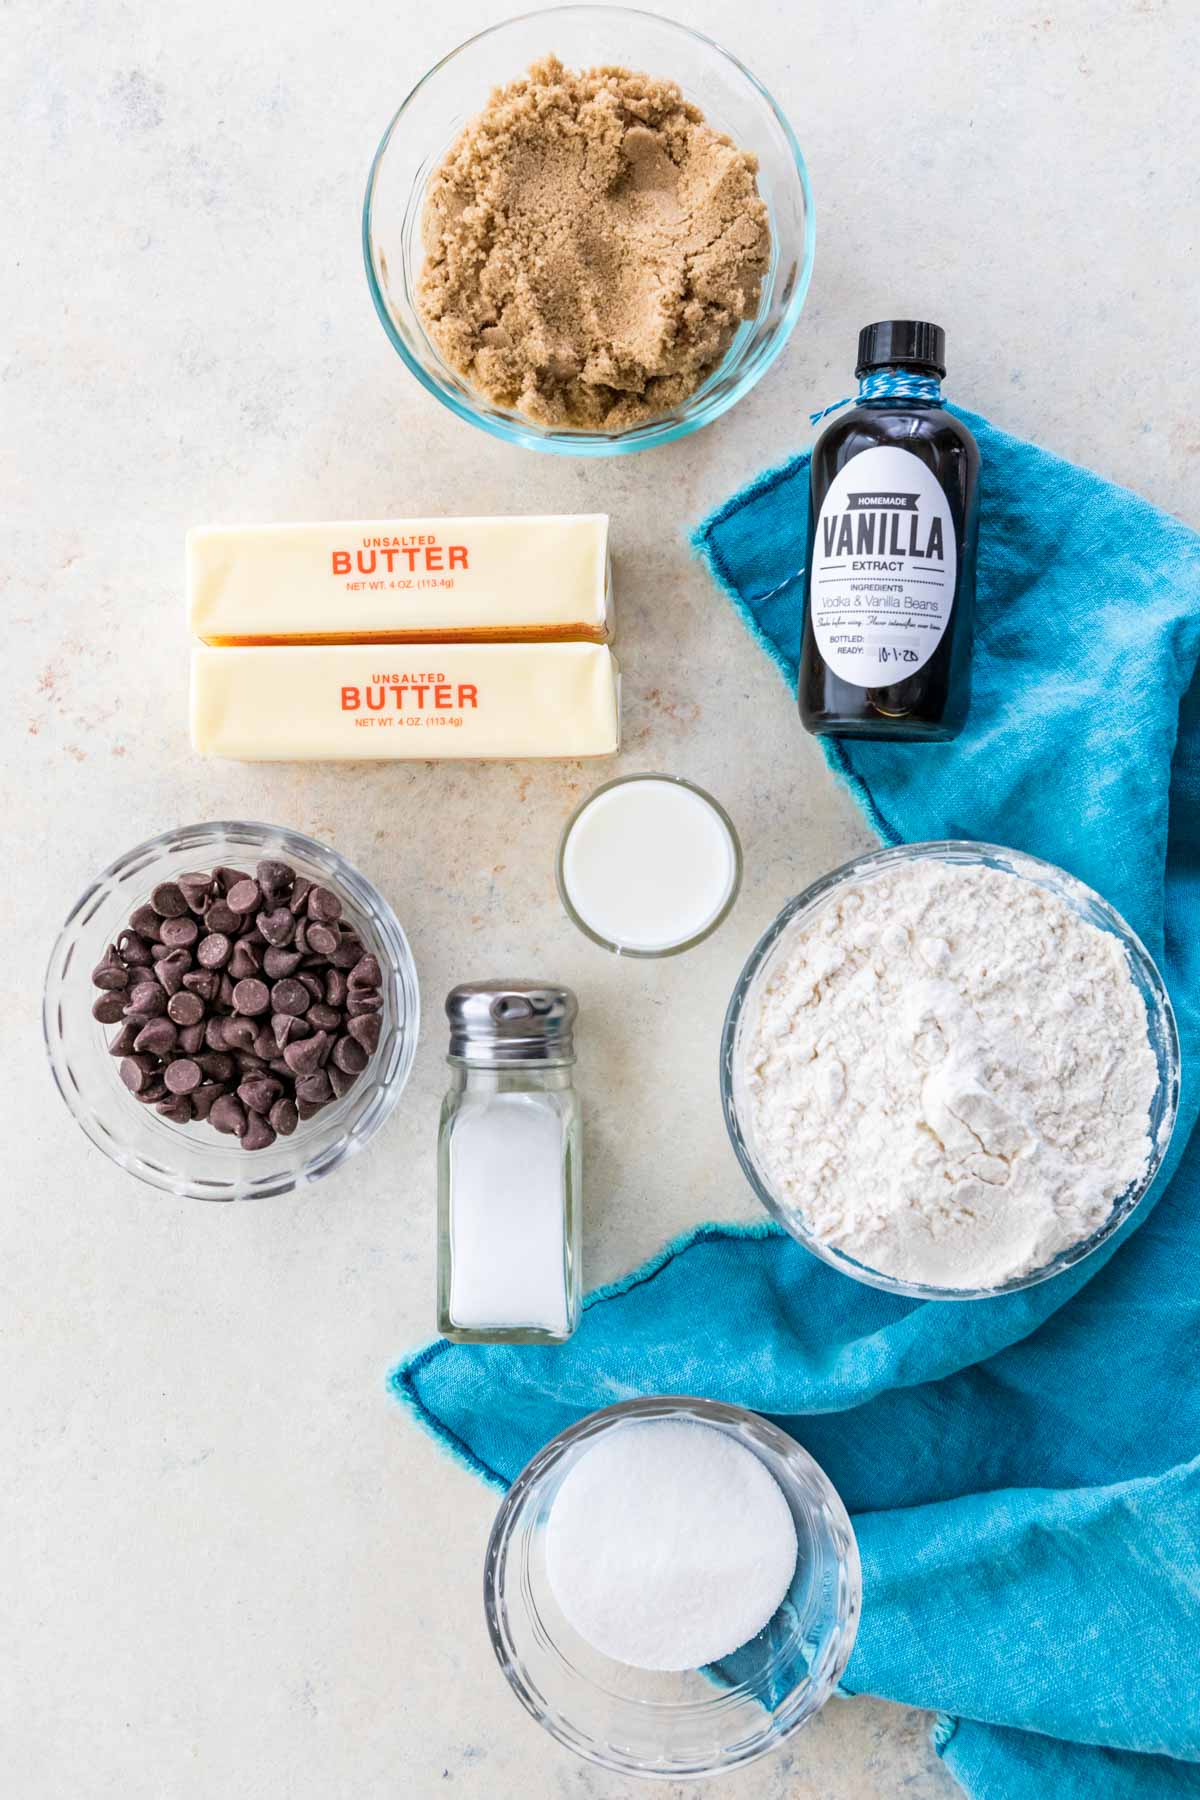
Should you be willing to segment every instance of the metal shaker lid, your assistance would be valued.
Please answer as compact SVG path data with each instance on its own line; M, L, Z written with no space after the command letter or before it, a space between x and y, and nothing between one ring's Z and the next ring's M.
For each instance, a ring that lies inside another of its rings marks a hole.
M573 1027L579 1008L573 992L566 987L538 981L495 979L458 984L448 995L444 1006L450 1023L450 1057L477 1066L489 1067L533 1063L573 1063Z

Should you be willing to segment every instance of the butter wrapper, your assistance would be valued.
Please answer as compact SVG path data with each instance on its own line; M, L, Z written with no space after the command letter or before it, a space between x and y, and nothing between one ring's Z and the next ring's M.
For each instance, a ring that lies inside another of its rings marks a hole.
M607 515L409 519L389 521L194 528L187 538L188 614L192 635L211 645L272 645L316 643L385 644L467 641L608 641L613 630Z
M584 643L444 643L400 653L373 645L194 647L191 671L191 732L193 748L202 754L249 761L326 760L585 758L612 754L619 748L619 670L607 646Z

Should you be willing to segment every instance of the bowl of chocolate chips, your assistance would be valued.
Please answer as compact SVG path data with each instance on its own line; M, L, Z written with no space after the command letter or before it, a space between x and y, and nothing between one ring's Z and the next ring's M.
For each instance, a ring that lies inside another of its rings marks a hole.
M413 956L394 912L372 884L332 849L296 832L258 823L217 822L180 828L134 848L98 876L73 908L52 951L45 987L44 1028L53 1076L73 1116L94 1144L149 1185L183 1196L217 1199L264 1197L289 1191L328 1174L367 1142L395 1106L410 1071L418 1034L419 1000Z

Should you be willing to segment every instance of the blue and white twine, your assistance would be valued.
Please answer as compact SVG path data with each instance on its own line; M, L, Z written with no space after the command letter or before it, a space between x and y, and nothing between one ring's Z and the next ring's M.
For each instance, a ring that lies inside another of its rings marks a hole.
M871 370L861 377L857 397L848 396L810 415L810 421L814 426L827 416L848 405L879 398L907 398L936 403L941 400L941 384L938 376L906 368Z

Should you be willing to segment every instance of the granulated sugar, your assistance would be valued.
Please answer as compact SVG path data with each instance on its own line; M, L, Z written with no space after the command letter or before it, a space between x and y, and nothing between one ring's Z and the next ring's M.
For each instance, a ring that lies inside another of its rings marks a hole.
M789 1589L797 1560L797 1539L790 1507L773 1475L754 1453L717 1428L685 1420L628 1421L592 1444L564 1480L551 1508L546 1537L547 1574L555 1597L568 1622L595 1648L623 1663L658 1671L690 1670L719 1659L749 1641L770 1621Z
M1157 1065L1148 1039L1147 1012L1119 940L1082 919L1061 897L1013 874L985 867L921 861L877 875L838 895L794 938L761 997L743 1071L757 1156L772 1183L817 1237L876 1270L907 1281L957 1288L988 1288L1033 1271L1104 1224L1117 1197L1145 1171Z

